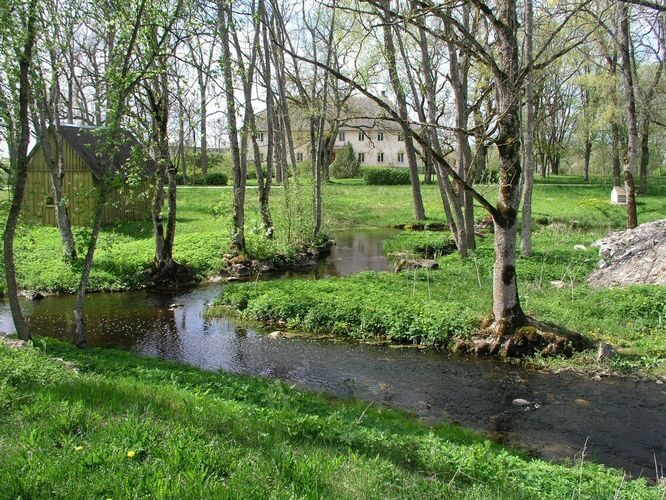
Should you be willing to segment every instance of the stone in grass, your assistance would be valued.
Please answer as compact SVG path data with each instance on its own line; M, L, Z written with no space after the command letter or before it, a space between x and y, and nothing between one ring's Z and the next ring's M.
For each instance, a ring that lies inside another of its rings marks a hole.
M602 341L599 345L598 353L597 357L597 361L600 362L613 359L617 354L617 352L612 345L611 345Z
M586 246L581 244L578 244L574 246L574 250L583 251L587 250L587 248Z

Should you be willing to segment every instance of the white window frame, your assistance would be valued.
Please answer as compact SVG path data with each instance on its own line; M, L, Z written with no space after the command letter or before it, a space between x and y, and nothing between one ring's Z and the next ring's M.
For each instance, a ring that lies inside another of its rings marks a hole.
M359 135L358 138L359 142L364 142L366 137L366 135L364 131L359 131Z
M378 131L380 132L377 132L377 140L379 141L383 141L384 139L384 135L382 131Z
M345 133L344 131L340 131L338 135L338 138L339 142L345 142Z
M383 152L379 152L378 154L377 152L377 163L379 164L383 164L384 162L384 154Z
M297 154L296 152L296 158L298 162L302 162L303 160L303 154L302 152L298 152Z
M360 163L364 163L365 161L365 153L361 152L359 153L358 154L358 162Z
M398 135L398 142L403 142L404 140L404 136L402 132L399 132Z
M397 153L397 162L400 163L404 163L404 152L401 152Z

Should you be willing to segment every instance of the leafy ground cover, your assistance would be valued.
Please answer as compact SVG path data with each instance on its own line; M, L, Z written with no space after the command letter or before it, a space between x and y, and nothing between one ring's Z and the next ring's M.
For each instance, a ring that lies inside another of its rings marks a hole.
M621 472L590 463L554 464L511 451L455 425L425 426L406 414L352 401L333 400L263 379L209 372L114 350L80 350L53 340L38 340L39 348L10 348L0 342L0 482L3 496L10 498L312 498L608 498L659 499L665 492L640 480L627 480Z

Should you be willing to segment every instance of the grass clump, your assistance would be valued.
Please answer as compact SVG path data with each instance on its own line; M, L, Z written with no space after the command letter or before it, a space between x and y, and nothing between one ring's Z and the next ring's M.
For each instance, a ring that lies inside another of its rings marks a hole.
M459 303L444 303L429 298L426 288L431 276L427 271L413 273L397 274L367 272L341 279L334 278L315 281L301 280L255 283L250 286L239 284L226 287L216 305L230 305L245 318L271 323L286 323L290 328L299 329L320 333L329 332L361 338L382 337L401 342L413 342L434 345L446 344L455 335L466 335L477 325L474 317L465 306ZM415 293L395 294L396 288L405 291L413 288ZM208 314L216 314L214 309Z
M342 402L292 389L281 383L248 377L209 372L113 350L79 350L56 341L47 340L43 352L34 348L11 349L0 343L0 445L0 482L4 496L30 498L126 498L130 497L179 498L436 498L617 498L659 499L664 490L649 486L642 480L627 481L620 472L593 464L559 465L525 457L451 424L428 427L403 413L353 402Z

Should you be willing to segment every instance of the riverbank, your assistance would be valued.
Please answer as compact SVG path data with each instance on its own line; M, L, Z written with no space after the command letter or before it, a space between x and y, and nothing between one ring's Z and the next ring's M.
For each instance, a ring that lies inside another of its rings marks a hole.
M480 498L535 497L544 498L587 497L661 498L664 492L641 481L626 480L620 472L584 461L569 465L554 465L507 449L454 425L425 426L406 414L365 403L335 400L294 389L265 379L209 372L115 350L92 349L81 351L55 340L37 340L41 348L11 348L0 341L0 404L4 417L0 422L0 437L4 451L0 456L0 482L7 497L148 497L177 498L204 497L283 497L375 498L396 497Z
M226 314L230 310L246 319L263 322L268 325L315 332L330 332L360 338L386 338L391 340L450 348L476 331L491 309L493 250L492 233L477 239L478 249L466 260L451 252L450 237L446 232L406 231L385 243L385 250L398 258L425 257L437 260L439 270L419 270L400 273L365 273L340 279L332 278L317 282L298 281L233 285L225 289L209 314ZM623 227L625 215L623 207L613 206L604 198L605 188L599 185L579 186L548 186L538 186L535 198L535 230L533 236L534 253L531 257L518 259L517 272L522 305L526 313L539 320L551 322L581 334L595 347L569 358L533 356L528 363L543 368L575 370L592 374L625 374L653 378L666 375L666 288L652 285L605 289L591 289L585 279L599 264L598 250L591 244L609 232ZM649 196L640 197L640 222L653 220L666 214L665 188L656 185ZM601 342L612 344L619 354L611 359L598 360L596 346ZM343 189L351 197L354 186L348 183ZM387 209L391 218L398 214Z

